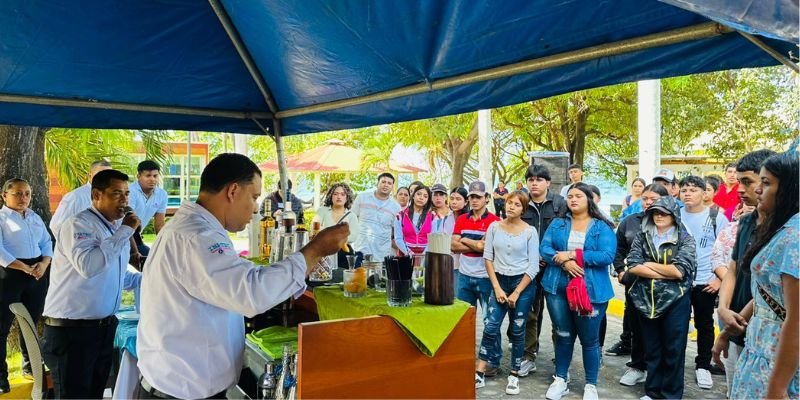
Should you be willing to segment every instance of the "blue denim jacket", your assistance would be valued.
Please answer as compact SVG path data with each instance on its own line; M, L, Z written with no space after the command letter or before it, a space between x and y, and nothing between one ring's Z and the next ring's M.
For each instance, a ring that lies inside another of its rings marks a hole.
M585 281L591 303L603 303L609 301L614 295L607 266L613 263L616 249L616 235L610 226L600 220L592 219L588 226L583 251ZM572 221L569 213L566 218L555 219L548 228L540 246L540 254L547 264L541 284L546 293L556 294L558 289L565 288L570 279L569 275L553 262L553 258L558 251L566 251Z

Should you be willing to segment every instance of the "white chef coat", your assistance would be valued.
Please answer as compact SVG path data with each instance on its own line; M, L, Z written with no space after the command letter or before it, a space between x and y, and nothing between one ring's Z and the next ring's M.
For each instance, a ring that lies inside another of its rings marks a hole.
M140 276L127 270L127 266L130 255L130 238L134 229L121 224L121 219L116 221L108 221L95 208L91 207L66 220L61 226L50 270L50 283L44 306L43 316L67 319L101 319L112 315L117 311L121 302L121 293L123 289L133 289L139 284Z
M29 208L25 210L25 216L5 206L0 209L0 266L6 267L17 259L32 259L40 256L49 257L53 256L52 242L49 234L41 217Z
M50 228L56 238L58 238L58 231L60 227L66 220L80 212L92 206L91 193L91 184L87 183L64 195L55 212L50 221Z
M146 197L137 181L129 185L129 204L140 221L143 228L147 226L152 218L157 214L165 214L168 200L166 191L160 187L156 187L151 194L149 198Z
M217 219L203 207L193 202L185 202L157 237L146 262L142 288L141 314L137 336L138 366L146 380L158 390L177 398L205 398L220 392L236 383L242 368L245 337L243 315L252 316L262 313L292 296L298 297L305 291L305 257L299 252L270 267L257 266L237 254L227 232Z

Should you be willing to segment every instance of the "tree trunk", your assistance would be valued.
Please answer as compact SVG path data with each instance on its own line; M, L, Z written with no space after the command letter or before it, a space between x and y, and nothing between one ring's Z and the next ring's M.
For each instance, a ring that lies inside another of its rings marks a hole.
M0 125L0 183L12 178L19 178L27 180L30 184L32 191L32 200L30 206L48 225L51 217L49 201L49 190L48 173L44 159L44 137L46 130L38 127L25 127Z
M589 114L589 110L588 107L581 107L576 114L575 132L574 151L572 157L575 163L583 166L584 162L585 153L586 135L587 137L586 127Z
M464 169L474 146L478 140L478 125L477 116L468 136L460 142L458 146L448 146L452 162L452 173L450 185L450 188L461 186L463 186L464 174Z

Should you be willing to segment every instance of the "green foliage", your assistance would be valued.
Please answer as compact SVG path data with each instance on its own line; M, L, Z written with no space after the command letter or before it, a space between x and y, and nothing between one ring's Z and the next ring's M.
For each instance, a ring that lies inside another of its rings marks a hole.
M131 153L138 151L136 137L141 138L141 143L144 148L146 157L165 165L169 159L169 155L165 150L162 143L170 136L163 131L103 130L85 129L56 128L48 130L45 136L45 158L47 165L54 169L59 180L66 188L70 190L82 185L86 182L91 163L97 160L105 159L111 162L114 168L122 171L132 176L136 176L136 161L131 157Z

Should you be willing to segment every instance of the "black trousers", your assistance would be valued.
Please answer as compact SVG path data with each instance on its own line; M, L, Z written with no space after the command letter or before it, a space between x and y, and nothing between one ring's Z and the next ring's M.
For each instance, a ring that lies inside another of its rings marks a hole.
M645 358L647 369L647 377L645 383L645 391L648 396L654 399L679 399L683 398L684 382L684 368L691 303L690 295L685 295L671 305L662 315L654 319L650 319L644 316L640 317L644 342Z
M113 344L117 323L116 317L110 323L103 326L81 327L58 327L45 325L44 338L42 343L44 359L51 372L56 398L101 399L108 380L114 355Z
M13 269L6 269L5 279L0 280L0 339L2 343L0 347L0 381L8 381L8 366L6 361L7 353L7 339L15 316L8 307L11 303L22 302L30 313L35 324L41 316L48 285L49 271L38 281L32 276L24 272ZM23 358L23 364L26 369L30 367L28 352L23 337L19 334L19 343ZM32 261L27 265L31 265L37 261Z
M505 211L505 202L504 200L502 201L494 201L494 205L496 213L498 217L503 219L507 217L507 215Z
M631 368L634 368L642 371L646 370L645 358L643 341L641 323L641 318L640 314L635 308L628 294L630 287L626 285L626 300L623 321L623 332L620 336L621 341L630 347L631 351L631 359L626 365Z
M524 357L532 361L536 360L539 348L539 336L542 328L544 304L544 291L541 285L541 281L543 277L543 272L539 272L532 284L536 284L536 292L532 307L528 314L528 318L526 326L525 345L525 350Z
M169 396L160 397L149 391L145 390L140 381L137 391L136 396L137 399L171 399L175 397L167 397ZM226 390L221 392L205 399L227 399L226 394Z
M712 357L711 352L714 342L715 337L714 330L714 321L713 316L715 304L718 294L703 292L707 285L699 285L693 287L691 295L691 304L693 309L694 325L697 332L697 355L695 359L696 369L709 369L711 366L711 361Z

